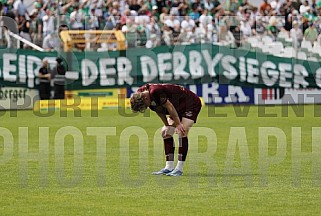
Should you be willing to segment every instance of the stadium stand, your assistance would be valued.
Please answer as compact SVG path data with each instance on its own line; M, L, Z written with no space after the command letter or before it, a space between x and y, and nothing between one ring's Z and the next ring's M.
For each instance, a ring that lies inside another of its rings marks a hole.
M318 17L321 13L321 3L300 3L296 1L287 0L282 3L275 0L266 0L258 7L253 6L245 0L234 0L221 2L217 0L213 1L203 0L175 0L171 1L159 0L76 0L68 1L38 0L34 2L30 14L27 10L23 0L5 0L0 3L0 15L14 19L17 23L18 33L21 37L43 48L47 51L54 51L58 49L63 49L63 41L59 34L62 25L67 30L107 30L122 31L126 38L126 47L144 47L151 48L162 45L169 45L201 43L211 43L219 45L231 45L235 47L243 47L262 52L283 57L293 57L297 56L304 59L319 59L321 43L321 23ZM8 30L12 29L4 20L0 20L5 28L1 28L0 43L1 47L9 47L31 49L33 48L23 43L19 47L8 34ZM112 50L116 48L102 43L98 46L93 46L87 43L87 45L75 47L75 50L93 50L104 51Z

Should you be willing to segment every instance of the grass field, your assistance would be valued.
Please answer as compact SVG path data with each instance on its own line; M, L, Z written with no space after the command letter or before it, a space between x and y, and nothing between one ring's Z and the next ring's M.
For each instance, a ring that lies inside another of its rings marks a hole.
M239 107L228 106L222 107L205 107L200 114L198 121L190 135L190 149L183 176L175 178L163 176L154 176L150 173L163 167L163 147L158 131L162 125L157 116L152 112L148 118L142 115L130 116L120 115L116 109L99 111L97 118L88 111L81 112L81 117L74 117L72 112L68 112L68 117L61 117L59 112L47 117L40 117L31 111L19 111L16 118L9 112L0 112L1 127L0 134L0 209L1 215L236 215L321 215L321 191L319 181L321 181L319 154L314 157L310 154L306 154L308 159L313 158L314 170L311 161L300 161L300 157L293 153L293 143L300 144L299 134L301 130L302 152L312 152L312 127L320 127L320 118L317 113L321 106L296 106L299 111L295 112L289 107L287 117L284 107L279 106L260 108L256 106L245 106L245 112L240 112ZM321 141L319 128L314 128L315 153ZM109 133L105 141L105 135L98 138L95 134ZM37 154L41 145L41 153ZM269 133L273 135L266 138Z

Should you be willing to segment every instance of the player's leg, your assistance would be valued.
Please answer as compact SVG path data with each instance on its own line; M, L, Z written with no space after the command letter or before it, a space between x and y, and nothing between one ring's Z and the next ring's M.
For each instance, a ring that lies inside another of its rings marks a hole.
M165 168L157 172L153 172L154 175L161 175L169 173L174 170L174 156L175 146L173 136L175 132L175 126L173 126L174 123L172 119L168 118L168 122L170 126L163 126L161 133L163 140L164 144L164 148L166 160L166 163Z
M167 175L174 176L179 176L183 174L183 169L186 158L188 151L188 133L190 129L193 126L194 122L195 121L187 118L184 118L183 116L182 121L181 121L185 129L185 133L183 134L178 134L179 136L179 141L178 158L178 162L176 167L173 172Z

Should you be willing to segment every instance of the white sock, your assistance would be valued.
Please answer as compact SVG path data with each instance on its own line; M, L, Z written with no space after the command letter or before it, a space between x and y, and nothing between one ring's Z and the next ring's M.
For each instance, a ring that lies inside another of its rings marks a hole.
M176 168L178 170L183 171L184 161L178 161Z
M165 169L172 170L174 169L174 161L166 161L166 164Z

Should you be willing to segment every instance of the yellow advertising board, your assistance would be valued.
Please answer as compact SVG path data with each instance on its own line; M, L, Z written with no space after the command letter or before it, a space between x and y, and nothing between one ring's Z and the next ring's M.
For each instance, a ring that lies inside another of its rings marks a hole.
M120 98L122 99L115 98L111 98L91 97L78 97L80 98L75 98L60 100L41 100L37 101L34 105L34 110L36 111L47 110L62 110L60 109L67 110L75 110L73 109L78 108L81 110L95 110L93 109L100 110L110 108L116 108L121 107L130 108L130 103L128 98Z

